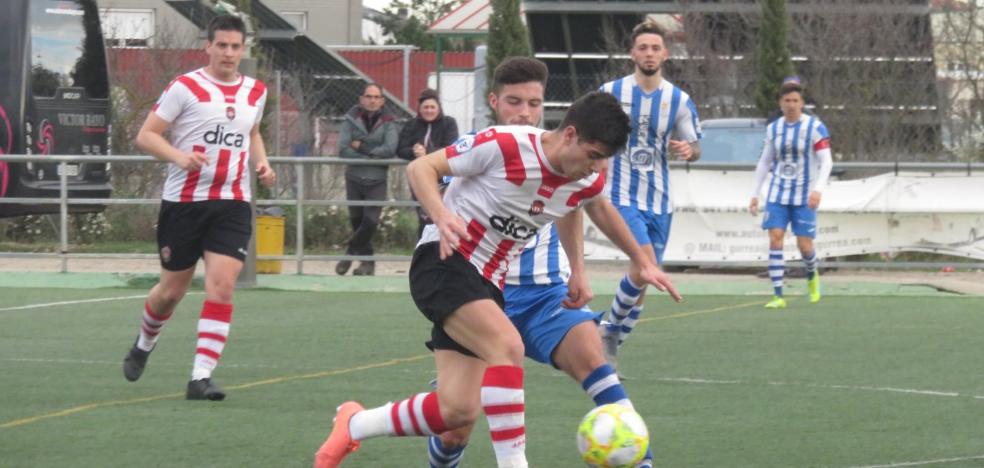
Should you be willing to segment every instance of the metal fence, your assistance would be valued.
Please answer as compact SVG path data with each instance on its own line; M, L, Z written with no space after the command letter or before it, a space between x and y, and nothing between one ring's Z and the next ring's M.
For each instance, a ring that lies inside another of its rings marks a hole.
M319 157L269 157L270 163L280 168L279 184L291 185L281 191L289 197L252 200L256 207L293 207L296 212L294 254L255 256L255 249L251 249L246 272L253 271L255 260L291 260L296 262L298 274L304 274L304 262L349 260L396 261L409 261L411 256L399 255L354 256L350 255L313 255L305 252L305 209L312 207L380 206L385 207L412 208L420 205L409 197L409 190L390 190L391 194L400 197L377 201L352 201L342 198L311 199L306 188L312 183L309 174L315 173L326 166L355 165L384 165L397 168L407 165L407 161L401 159L359 160ZM122 164L161 163L151 156L42 156L4 155L3 160L10 163L35 162L59 163L60 196L56 198L0 198L0 204L55 204L59 205L58 222L58 234L59 244L57 252L0 252L0 258L57 258L61 260L61 272L69 272L69 259L157 259L157 254L115 253L87 253L71 252L68 236L69 207L73 205L160 205L160 198L69 198L68 164L112 162L115 166ZM867 174L918 171L934 174L940 172L963 172L968 175L984 173L984 163L898 163L844 163L834 164L837 170ZM825 267L846 268L910 269L952 267L959 269L984 269L984 263L958 262L868 262L826 261ZM673 162L670 166L690 170L753 170L754 165L729 163L697 163ZM726 267L711 263L667 262L669 266L689 265L707 267ZM727 268L759 266L750 264L731 264Z

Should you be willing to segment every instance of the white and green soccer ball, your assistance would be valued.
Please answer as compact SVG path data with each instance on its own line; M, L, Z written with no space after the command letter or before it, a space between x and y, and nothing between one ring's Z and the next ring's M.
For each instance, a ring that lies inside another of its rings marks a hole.
M577 432L577 445L582 458L590 467L603 468L632 468L642 460L646 453L649 443L648 429L640 415L630 408L616 404L606 404L593 409L582 419Z

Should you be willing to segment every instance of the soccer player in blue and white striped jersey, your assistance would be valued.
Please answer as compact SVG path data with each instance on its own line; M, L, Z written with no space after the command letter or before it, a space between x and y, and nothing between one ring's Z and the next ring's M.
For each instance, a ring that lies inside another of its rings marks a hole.
M804 103L802 88L798 85L785 85L781 88L779 103L784 115L767 126L763 151L757 166L754 190L748 209L753 216L758 214L759 195L768 176L767 202L762 227L769 233L769 273L774 289L774 296L764 307L777 309L786 307L783 291L784 262L783 257L783 238L790 223L806 268L810 302L818 302L820 298L819 275L817 271L818 261L813 243L816 233L818 207L832 168L829 131L818 117L803 113Z
M654 261L661 265L669 236L673 210L669 176L669 160L674 153L680 160L695 161L700 157L699 139L701 135L696 107L688 94L662 77L661 66L669 57L663 30L656 23L644 22L634 28L631 37L630 59L634 64L634 73L604 84L600 89L616 96L630 118L632 129L627 147L612 159L607 187L612 202L619 210L640 245ZM636 272L630 270L620 282L608 320L610 324L602 329L606 354L611 364L615 365L618 347L629 335L642 312L645 288Z

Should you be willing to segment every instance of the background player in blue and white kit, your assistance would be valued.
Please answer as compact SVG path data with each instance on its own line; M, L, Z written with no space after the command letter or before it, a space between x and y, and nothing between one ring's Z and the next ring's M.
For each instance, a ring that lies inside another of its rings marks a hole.
M821 296L817 266L818 261L813 243L816 233L818 208L832 168L829 131L818 117L803 113L804 103L802 87L796 86L783 86L780 92L779 104L784 116L767 125L764 147L757 168L753 195L749 205L751 215L758 214L759 195L768 176L769 182L762 228L769 231L769 273L774 289L774 297L766 304L766 308L783 308L787 306L783 294L784 261L783 256L783 238L790 223L806 268L810 302L818 302Z
M198 324L198 337L191 380L187 386L186 399L222 400L226 395L211 379L228 338L233 309L232 295L247 252L252 226L250 179L248 164L252 161L261 182L270 187L275 182L275 173L269 165L259 128L267 93L264 83L237 72L245 47L246 28L242 20L232 16L218 16L209 23L205 51L210 59L207 66L179 76L165 90L140 130L136 141L141 150L169 163L157 231L161 268L160 281L150 290L144 307L139 335L124 360L123 370L126 380L135 381L140 378L161 331L190 285L199 259L205 262L205 299ZM163 135L170 131L170 141Z
M579 383L597 405L613 403L633 407L631 402L614 369L606 363L597 329L600 315L583 306L591 300L591 291L585 280L582 250L583 234L581 211L577 210L540 231L525 247L518 260L510 265L504 290L505 312L520 333L527 357L562 370ZM522 125L537 125L542 117L542 105L548 73L546 65L536 59L525 57L512 57L502 62L495 70L489 102L499 124ZM473 426L469 425L431 437L428 445L430 468L458 468ZM612 219L620 219L606 200L597 200L592 204L612 212ZM648 454L636 468L652 468L652 455ZM567 246L577 250L573 261L568 261ZM623 241L631 248L637 248L631 236ZM561 232L568 236L562 243ZM577 273L572 275L572 262ZM557 229L566 223L570 226Z
M663 31L655 23L643 22L634 28L631 37L630 59L634 64L634 73L604 84L600 90L615 95L630 118L632 128L627 146L613 158L607 186L611 202L618 208L639 244L651 259L661 265L669 236L673 211L669 175L669 161L672 153L682 160L695 161L700 157L700 127L696 107L688 94L662 77L661 67L669 55ZM618 347L632 330L642 311L645 287L636 271L631 269L618 285L608 320L610 324L602 329L606 353L614 366Z

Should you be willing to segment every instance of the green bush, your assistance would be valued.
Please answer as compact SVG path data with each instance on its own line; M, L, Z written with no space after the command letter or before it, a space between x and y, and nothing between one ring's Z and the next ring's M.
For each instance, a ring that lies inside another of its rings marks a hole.
M52 223L48 215L28 215L1 220L0 223L4 241L16 243L27 243L50 242L58 239L57 225Z
M352 233L347 207L306 207L304 211L305 251L314 251L338 253L343 252ZM381 253L402 253L411 251L417 242L417 220L415 210L407 208L395 208L385 207L381 213L379 228L374 239L374 246ZM288 250L294 250L296 243L296 209L291 206L283 207L285 219L285 230L284 237L285 245Z

